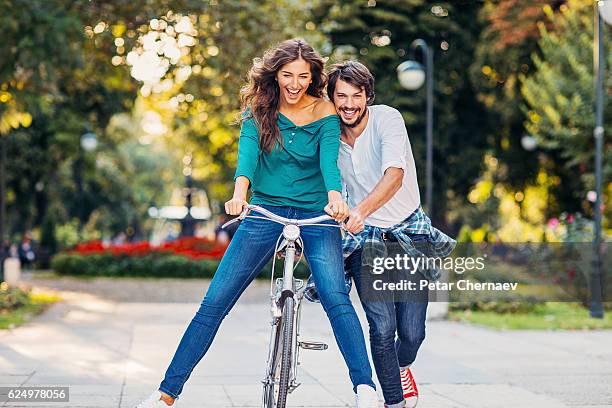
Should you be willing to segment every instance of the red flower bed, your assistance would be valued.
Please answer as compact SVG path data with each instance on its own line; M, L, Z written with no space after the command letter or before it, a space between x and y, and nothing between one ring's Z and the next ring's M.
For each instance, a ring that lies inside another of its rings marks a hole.
M147 241L136 242L117 245L105 245L100 241L91 241L79 244L75 247L74 252L82 255L101 254L106 254L136 256L143 256L157 253L164 254L172 254L181 255L193 259L220 259L223 255L227 247L227 245L203 238L190 237L187 237L164 243L159 246L153 246Z

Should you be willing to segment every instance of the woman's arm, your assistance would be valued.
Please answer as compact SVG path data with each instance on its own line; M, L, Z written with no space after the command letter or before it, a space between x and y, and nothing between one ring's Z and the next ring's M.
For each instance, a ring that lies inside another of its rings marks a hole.
M238 150L238 160L236 172L234 177L235 183L233 198L225 203L225 212L231 215L239 215L244 209L247 204L246 199L249 187L252 183L259 159L260 150L258 132L253 118L243 120L241 129Z
M340 126L338 116L329 118L320 128L319 155L320 167L326 189L328 192L334 190L341 194L342 189L340 173L337 165L338 153L340 145Z
M320 154L320 166L324 181L328 194L328 204L324 210L338 222L343 222L348 215L348 204L343 200L340 173L337 165L338 153L340 142L340 123L337 116L329 118L320 130L320 142L319 146Z
M254 119L250 118L243 121L240 134L238 149L238 161L234 179L236 181L238 177L243 176L248 179L248 181L252 183L259 159L260 152L258 131Z
M235 184L233 198L225 203L225 210L227 214L232 215L238 215L242 213L245 208L247 204L246 197L249 186L249 179L244 176L238 176L235 181Z
M388 167L381 179L367 197L349 212L349 218L345 226L350 232L355 234L360 232L364 229L366 218L379 209L393 197L401 187L403 182L404 170L400 168L392 167Z

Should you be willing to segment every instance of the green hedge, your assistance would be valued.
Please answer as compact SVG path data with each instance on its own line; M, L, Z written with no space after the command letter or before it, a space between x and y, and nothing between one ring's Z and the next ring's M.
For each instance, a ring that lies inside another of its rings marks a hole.
M143 256L114 255L110 254L81 255L69 253L62 253L57 255L52 259L51 266L54 271L60 275L83 276L130 277L169 277L192 278L212 278L219 264L220 260L195 260L179 255L165 255L155 254ZM303 260L296 269L296 277L301 278L307 277L311 273ZM268 263L258 278L270 278L271 263ZM282 263L277 260L276 269L276 275L280 276Z

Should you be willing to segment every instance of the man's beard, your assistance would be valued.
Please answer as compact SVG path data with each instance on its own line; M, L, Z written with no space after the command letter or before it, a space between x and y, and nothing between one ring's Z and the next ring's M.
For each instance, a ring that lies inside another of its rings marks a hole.
M353 123L349 124L345 122L342 119L342 123L345 127L352 128L353 128L359 125L367 113L367 106L363 111L362 113ZM341 115L340 118L342 118Z

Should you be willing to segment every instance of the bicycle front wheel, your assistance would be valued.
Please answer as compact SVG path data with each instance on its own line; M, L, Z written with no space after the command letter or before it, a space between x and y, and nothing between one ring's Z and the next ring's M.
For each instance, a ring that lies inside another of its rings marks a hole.
M288 297L285 301L283 308L283 319L284 323L283 328L283 334L281 354L280 374L279 378L277 403L275 408L285 408L287 396L289 392L289 384L291 372L294 322L294 298Z
M263 405L264 408L285 408L289 385L292 361L292 354L294 323L294 298L287 298L284 303L281 317L273 329L272 334L273 337L272 348L267 379L264 386Z

